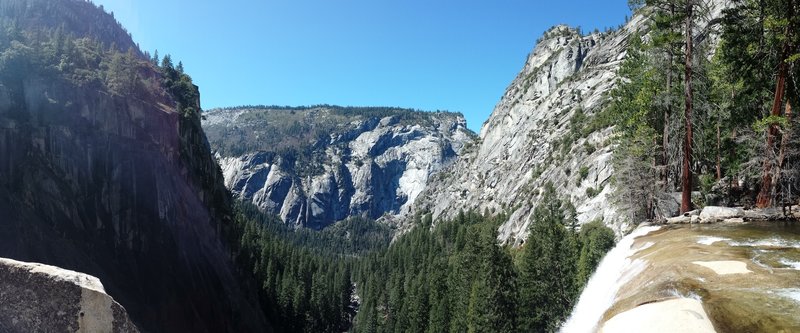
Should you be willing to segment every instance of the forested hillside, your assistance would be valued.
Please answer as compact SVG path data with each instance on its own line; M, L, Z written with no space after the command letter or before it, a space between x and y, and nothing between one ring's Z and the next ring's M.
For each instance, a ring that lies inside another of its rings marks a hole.
M168 57L152 59L138 49L128 33L111 16L90 2L74 0L0 0L0 226L0 257L49 264L99 277L109 294L126 309L135 325L143 331L187 331L202 332L257 331L270 329L252 292L251 281L238 273L222 235L231 231L230 200L201 128L199 91L187 74Z
M418 220L416 228L396 242L386 251L367 256L358 267L355 278L362 301L354 326L355 332L510 332L515 331L534 332L555 331L570 312L589 276L604 254L614 245L614 232L598 222L587 224L578 232L573 206L557 196L550 184L544 190L544 199L535 210L528 240L521 249L497 245L497 227L506 220L504 215L492 217L471 212L460 212L456 219L433 224L430 215Z

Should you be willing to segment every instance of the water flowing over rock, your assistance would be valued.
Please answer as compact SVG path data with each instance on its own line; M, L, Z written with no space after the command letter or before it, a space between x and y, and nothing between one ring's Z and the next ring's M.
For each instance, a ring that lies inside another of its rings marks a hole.
M619 241L613 249L606 254L591 277L583 291L570 317L562 328L562 333L576 333L593 332L596 328L598 322L606 310L613 305L617 293L622 286L645 268L643 261L631 259L632 255L652 245L648 244L638 247L634 247L635 239L660 229L657 227L651 226L639 228Z
M800 319L796 315L800 309L800 299L796 282L800 276L800 229L796 223L761 221L763 222L706 224L691 226L665 226L658 230L641 227L625 238L604 258L584 290L574 311L561 331L570 333L651 331L658 332L792 332L800 330Z
M411 210L411 206L437 172L454 160L466 145L474 140L461 115L441 112L431 113L397 109L382 108L378 109L321 106L308 108L242 108L210 111L205 114L204 126L223 171L226 186L239 198L251 202L264 211L279 215L287 224L297 227L302 226L319 229L350 216L364 216L376 219L386 214L405 215ZM288 126L297 128L273 139L269 138L270 133L279 131Z
M132 324L124 308L107 295L101 282L96 277L43 264L21 262L0 257L0 331L9 333L18 332L110 332L119 333L138 332L137 328Z

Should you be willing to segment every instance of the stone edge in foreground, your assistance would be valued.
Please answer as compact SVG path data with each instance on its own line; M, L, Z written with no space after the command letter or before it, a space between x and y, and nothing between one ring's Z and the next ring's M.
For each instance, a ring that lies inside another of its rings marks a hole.
M99 279L93 276L44 264L22 262L10 259L0 258L0 332L138 332L123 307L106 294L102 284Z

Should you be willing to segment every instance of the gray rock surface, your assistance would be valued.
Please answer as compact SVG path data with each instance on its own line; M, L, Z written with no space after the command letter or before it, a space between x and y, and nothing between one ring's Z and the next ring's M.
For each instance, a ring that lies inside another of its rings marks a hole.
M544 34L528 57L522 70L509 86L480 132L481 143L467 152L437 181L430 184L415 207L416 211L431 212L435 218L452 218L460 209L508 213L510 220L499 228L499 239L517 244L526 237L531 214L540 197L539 189L550 181L560 194L576 205L579 223L601 219L620 234L630 229L634 221L626 221L609 196L614 190L611 178L614 173L611 157L614 147L611 139L613 128L599 128L590 133L573 134L571 121L584 122L605 108L617 78L616 72L625 57L628 37L636 31L647 35L647 18L640 12L635 15L620 29L612 32L583 35L575 29L561 25L553 27ZM715 0L710 2L710 17L717 17L727 1ZM674 204L664 200L659 208L670 214L674 208Z
M99 279L93 276L43 264L22 262L0 257L0 332L127 332L139 332L130 320L125 309L108 295Z
M744 212L742 208L727 207L711 206L705 206L702 210L699 216L700 220L707 222L714 222L721 221L727 219L743 217L744 216Z
M336 107L321 106L288 110L272 110L261 108L222 110L213 110L206 113L205 128L223 171L226 185L237 197L251 202L264 211L278 214L284 222L295 227L303 226L318 229L351 216L378 218L386 214L403 216L410 212L413 203L438 171L457 158L465 145L475 140L474 134L467 129L464 118L459 114L441 112L427 113L397 109L376 117L365 111L357 112ZM289 147L297 151L312 150L306 162L283 151L275 151L274 146L288 146L296 133L287 133L286 137L234 152L238 147L248 145L247 140L235 141L228 146L228 141L235 129L242 128L249 132L279 130L271 126L277 122L286 122L294 117L310 125L301 131L313 131L323 126L328 126L322 139L300 133L299 137L308 137L307 142ZM308 171L303 169L305 163L315 163L316 170ZM262 122L251 119L259 117L268 119Z
M546 32L529 56L521 72L508 88L481 131L481 144L470 151L453 166L448 177L431 185L418 203L417 209L433 212L434 217L452 217L459 208L508 212L510 220L500 227L500 239L518 242L525 238L530 217L539 197L537 189L549 182L553 183L560 194L573 202L578 212L578 219L582 223L600 219L619 228L625 228L607 196L613 191L610 181L613 171L611 163L611 129L601 129L582 138L571 138L563 144L564 137L569 135L570 121L578 112L590 117L601 110L616 79L616 70L624 58L627 35L643 26L643 17L636 16L621 30L610 33L593 33L583 37L577 30L564 26L556 26ZM579 179L579 169L588 168L585 178Z

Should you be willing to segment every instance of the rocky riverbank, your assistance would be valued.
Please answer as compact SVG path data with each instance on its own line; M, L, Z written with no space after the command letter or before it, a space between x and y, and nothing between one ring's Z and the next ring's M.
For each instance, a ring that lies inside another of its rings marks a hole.
M800 205L796 205L783 208L777 207L761 209L746 209L743 207L733 207L707 206L701 209L690 211L678 216L666 219L666 224L704 224L721 222L726 223L738 223L762 221L789 220L800 219Z

